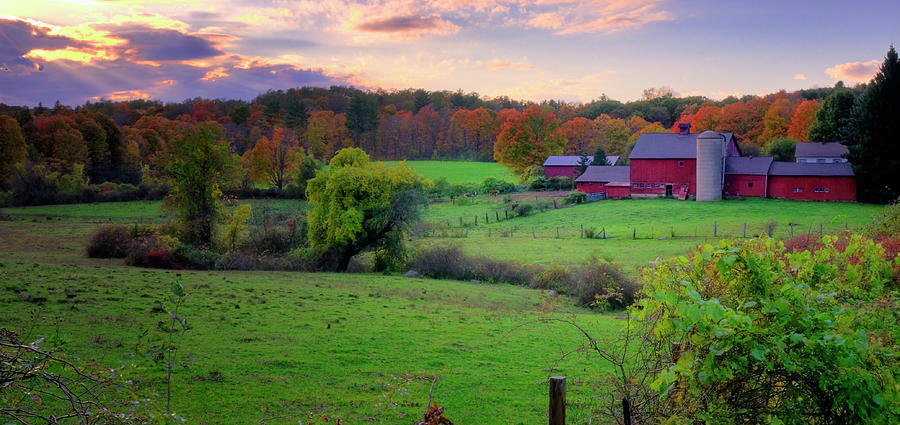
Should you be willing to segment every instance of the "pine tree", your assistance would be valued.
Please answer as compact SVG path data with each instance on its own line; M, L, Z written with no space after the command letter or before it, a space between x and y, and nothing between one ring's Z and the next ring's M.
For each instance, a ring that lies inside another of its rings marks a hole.
M597 146L596 150L593 157L593 162L592 160L591 165L600 166L610 165L605 152L602 146Z
M860 200L866 202L887 203L897 199L900 194L900 131L900 60L892 44L883 63L866 90L860 103L855 136L849 145L849 160L853 166L856 174Z
M580 157L575 169L576 171L576 178L582 175L587 169L590 165L590 161L591 162L586 154L582 154Z

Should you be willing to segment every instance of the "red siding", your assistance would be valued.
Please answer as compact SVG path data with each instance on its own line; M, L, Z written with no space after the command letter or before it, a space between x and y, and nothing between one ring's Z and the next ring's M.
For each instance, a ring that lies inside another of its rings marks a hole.
M608 191L604 184L597 182L577 182L576 185L577 190L586 193L600 193Z
M664 195L666 191L665 185L673 185L673 194L677 195L683 184L688 184L688 194L693 196L696 192L696 159L632 159L630 163L631 168L630 177L632 186L630 191L634 194L657 195ZM652 187L657 184L660 187Z
M820 177L786 176L769 176L768 197L801 200L844 201L856 201L856 184L855 177ZM815 192L816 188L828 189L828 192ZM800 192L794 192L797 188Z
M626 198L630 196L630 186L607 186L607 198Z
M572 178L576 178L576 166L545 166L544 169L546 177L550 178L554 177L563 176Z
M762 175L730 174L726 174L723 191L728 196L762 197L766 197L766 176Z

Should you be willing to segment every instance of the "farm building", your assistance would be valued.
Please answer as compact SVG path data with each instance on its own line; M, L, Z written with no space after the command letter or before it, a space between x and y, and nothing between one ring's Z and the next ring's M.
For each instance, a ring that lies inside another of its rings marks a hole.
M543 165L544 171L546 177L557 177L562 176L569 177L574 179L578 176L577 169L581 156L549 156L545 161ZM618 160L619 156L610 155L606 157L609 165L615 165ZM593 160L593 156L587 156L588 164Z
M699 133L689 133L689 125L679 124L680 133L646 133L640 136L629 157L631 170L631 193L633 197L677 196L681 199L697 194L697 142ZM719 139L717 151L712 153L715 161L722 162L725 157L739 157L740 153L731 133L710 133Z
M796 144L795 149L795 158L797 163L827 163L848 162L844 156L849 153L848 148L840 143L830 142L825 143L815 142L810 142Z
M856 181L852 168L849 163L844 162L834 163L809 163L773 162L769 170L767 193L767 197L803 200L856 201Z
M579 191L590 194L598 194L600 198L625 198L630 196L630 166L589 166L585 172L576 179L576 187Z
M769 169L773 162L773 157L727 157L725 163L725 175L723 191L725 195L730 196L759 197L765 197L767 194L767 186Z
M680 133L649 133L641 135L631 153L629 167L606 166L589 168L576 182L577 189L588 194L601 194L599 198L644 197L677 197L682 200L692 196L699 201L720 199L724 196L766 197L802 200L856 201L856 182L851 166L841 157L847 149L839 144L803 143L797 144L798 162L777 162L771 157L741 157L739 149L731 133L704 132L699 134L689 133L687 125L679 125ZM800 145L825 145L807 151ZM816 160L809 162L799 162L800 158ZM810 152L817 156L799 156ZM828 161L820 161L820 158L833 158Z

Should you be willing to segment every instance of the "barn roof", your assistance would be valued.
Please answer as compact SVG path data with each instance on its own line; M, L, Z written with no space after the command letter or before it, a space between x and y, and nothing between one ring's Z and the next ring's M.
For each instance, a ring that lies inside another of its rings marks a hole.
M837 158L841 157L849 152L847 147L840 143L832 142L802 142L795 145L795 157L833 157Z
M589 166L585 172L581 176L576 179L576 182L630 182L630 166Z
M701 133L680 134L676 133L645 133L640 136L629 156L630 159L692 159L696 158L696 142L697 136ZM719 133L725 136L726 140L726 148L733 140L733 134L727 133Z
M549 156L544 162L543 166L577 166L580 160L581 156L573 155L575 156ZM613 155L608 155L607 160L612 166L618 161L619 156ZM588 154L587 158L589 163L593 160L593 156Z
M732 174L763 175L768 174L770 166L773 162L773 157L728 157L725 161L725 174Z
M807 163L785 162L772 162L768 175L777 176L820 176L824 177L831 176L854 176L852 168L849 163Z

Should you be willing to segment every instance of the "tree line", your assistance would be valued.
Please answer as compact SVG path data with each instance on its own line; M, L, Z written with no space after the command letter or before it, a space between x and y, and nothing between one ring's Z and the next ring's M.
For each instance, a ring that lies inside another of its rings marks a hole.
M622 156L622 164L642 133L676 131L678 122L690 123L692 131L712 130L733 132L747 155L784 151L785 142L838 141L854 147L858 138L878 139L861 130L860 117L881 117L864 111L873 91L874 83L847 87L841 81L833 87L774 93L762 96L729 97L718 102L697 96L678 97L668 88L645 90L642 100L624 103L604 97L585 104L551 100L540 103L517 101L505 97L487 98L471 93L415 89L364 91L347 87L271 90L250 101L196 98L173 104L150 100L89 102L73 108L58 103L51 107L19 107L0 104L0 187L7 188L13 183L16 163L38 168L38 172L59 177L81 172L79 179L95 184L106 182L137 184L158 177L166 165L166 160L180 134L201 124L216 126L229 147L233 186L253 184L285 189L297 164L307 160L303 155L327 162L341 148L359 147L378 160L402 159L495 160L510 166L524 176L550 154L587 155L600 149L606 154ZM887 82L894 81L890 69L881 69ZM863 159L862 150L853 147L850 154Z

